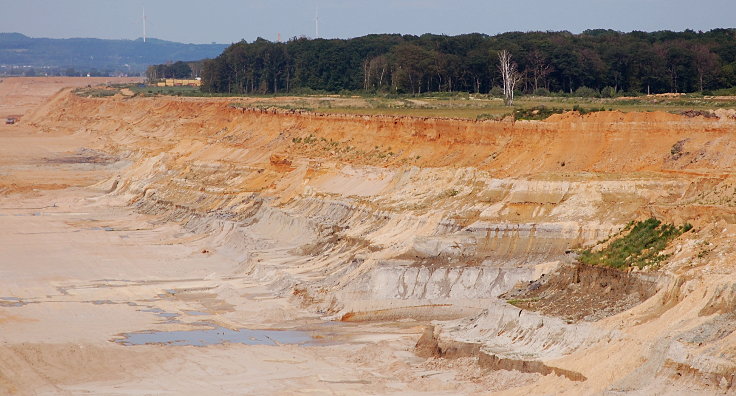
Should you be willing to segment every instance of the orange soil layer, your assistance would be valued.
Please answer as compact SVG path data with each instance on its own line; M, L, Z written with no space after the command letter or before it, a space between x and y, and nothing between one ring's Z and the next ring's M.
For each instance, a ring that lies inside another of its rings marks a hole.
M708 174L730 172L736 160L736 122L732 119L689 118L662 112L643 113L600 112L581 116L575 112L554 116L545 121L525 121L511 122L381 116L377 117L304 113L275 110L235 109L220 101L166 98L100 99L81 98L70 94L62 94L50 103L54 107L48 115L27 117L40 125L74 126L85 125L88 129L124 132L129 140L134 137L157 140L147 142L150 150L164 150L180 139L205 139L212 147L256 149L262 163L272 154L278 154L280 158L303 157L330 159L345 163L395 167L410 165L422 167L473 167L492 171L496 177L537 175L548 173L563 175L583 172L610 173L663 172L669 174ZM252 150L247 162L253 162Z

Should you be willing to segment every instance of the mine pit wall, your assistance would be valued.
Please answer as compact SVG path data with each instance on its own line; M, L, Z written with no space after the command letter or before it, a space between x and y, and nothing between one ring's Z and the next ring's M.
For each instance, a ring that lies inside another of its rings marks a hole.
M582 242L601 239L619 228L621 224L600 224L594 219L586 219L582 224L575 221L528 223L502 223L503 215L495 214L489 221L477 220L465 228L448 217L442 208L432 208L427 214L404 212L385 201L399 201L394 191L384 191L372 201L315 192L279 205L275 204L276 198L250 192L226 195L207 187L208 175L200 176L190 168L184 176L178 170L166 168L164 180L150 181L140 193L130 183L123 183L119 192L131 194L136 206L143 212L165 216L169 219L186 223L193 231L210 234L209 221L229 220L235 222L255 238L270 240L275 245L289 248L294 256L305 256L305 268L315 266L314 262L330 263L338 250L345 261L320 269L324 281L312 281L314 289L331 290L330 295L337 296L345 312L375 311L411 306L423 307L433 304L463 303L478 309L518 282L533 279L536 266L570 259L566 251ZM474 206L475 211L488 212L505 203L501 202L459 204ZM393 259L408 260L408 266L394 265ZM240 256L247 257L248 244L240 244L245 251ZM220 172L226 176L229 170L225 165ZM354 262L360 263L349 271L348 267ZM462 206L453 210L464 210Z
M518 283L530 281L572 259L569 250L607 238L631 220L656 214L673 223L727 220L734 216L730 205L714 206L709 200L723 200L722 187L729 185L736 155L735 120L689 119L665 113L624 114L615 112L556 116L545 122L475 122L462 120L324 115L276 110L233 109L223 101L160 99L85 99L69 95L55 99L45 115L29 120L42 130L64 130L98 137L97 149L129 159L133 164L103 189L123 198L140 211L182 223L194 232L212 235L215 249L241 261L240 271L272 282L274 288L293 295L323 315L343 320L456 319L437 339L477 344L499 365L564 358L604 338L612 342L626 338L619 332L524 312L499 301L496 297ZM585 376L580 368L568 372L573 381ZM683 285L667 283L658 287L676 290ZM539 372L550 369L528 362ZM672 358L669 368L683 361Z
M583 117L559 116L549 122L474 122L458 120L334 115L229 108L227 103L164 99L83 99L69 94L44 117L35 117L40 128L65 128L100 135L107 150L127 153L139 160L124 176L117 193L125 192L143 210L159 214L171 211L179 221L193 215L238 221L249 226L252 233L288 246L314 245L308 254L318 261L320 243L330 247L329 253L350 241L361 241L348 261L374 262L395 258L410 259L422 265L447 266L480 265L493 268L525 267L530 277L535 266L567 259L566 250L605 238L633 218L647 215L660 206L668 208L686 196L692 181L670 174L694 167L709 173L731 165L736 155L715 155L717 150L736 150L728 139L732 120L688 120L665 113L647 114L597 113ZM357 155L350 159L335 150L321 149L294 141L307 135L360 148L389 147L397 154L389 159ZM685 161L691 142L711 138L697 154L698 161ZM672 159L672 145L685 141L678 160ZM287 159L288 166L268 161L275 153ZM372 267L364 264L359 272L367 273ZM636 176L622 179L620 174L630 172ZM338 239L326 245L323 239Z

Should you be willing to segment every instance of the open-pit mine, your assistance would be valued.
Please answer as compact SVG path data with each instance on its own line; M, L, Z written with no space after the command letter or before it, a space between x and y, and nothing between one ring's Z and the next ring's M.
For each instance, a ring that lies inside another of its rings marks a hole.
M344 394L663 395L736 394L736 118L732 110L717 110L684 116L662 112L567 112L542 121L486 120L328 114L249 106L247 99L150 97L123 92L109 97L88 97L63 87L93 84L83 79L10 78L0 82L0 117L18 116L15 125L0 125L0 394L340 395ZM652 218L679 228L650 265L620 268L580 263L586 247L598 252L631 230L632 224Z

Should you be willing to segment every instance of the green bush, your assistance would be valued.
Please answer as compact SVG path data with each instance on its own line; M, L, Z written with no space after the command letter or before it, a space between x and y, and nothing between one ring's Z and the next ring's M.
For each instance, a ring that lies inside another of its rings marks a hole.
M589 265L602 265L621 269L635 266L640 268L660 263L670 257L661 253L673 239L692 229L692 225L686 223L679 227L669 224L664 224L656 218L650 218L644 221L630 223L615 237L616 239L603 249L595 252L590 249L581 250L578 260Z
M476 120L478 121L491 120L496 121L501 120L509 114L494 115L494 114L485 113L481 113L476 116Z
M92 97L97 98L108 97L113 96L120 91L115 89L97 88L93 88L87 87L89 88L79 88L73 91L73 93L79 96L84 97Z
M711 92L713 95L718 96L731 96L736 95L736 87L732 87L730 88L725 88L712 91Z
M560 108L549 108L545 106L535 106L530 108L519 108L514 111L514 118L517 120L543 120L554 114L561 114L567 110Z
M586 97L591 98L600 96L599 92L595 89L583 86L579 88L574 92L574 96L581 97Z
M617 92L616 88L609 86L607 86L602 89L600 93L600 96L604 98L613 98L617 96Z
M572 110L578 112L582 115L595 112L603 111L607 110L603 107L599 108L584 108L577 104L575 105L574 105Z

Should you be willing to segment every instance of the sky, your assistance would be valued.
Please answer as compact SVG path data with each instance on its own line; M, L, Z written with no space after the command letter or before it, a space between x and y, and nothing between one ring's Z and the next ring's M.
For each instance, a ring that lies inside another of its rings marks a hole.
M143 8L147 19L147 36L186 43L233 43L241 40L254 41L258 36L275 42L280 32L282 40L301 36L316 37L315 14L319 14L319 36L325 38L348 38L374 33L424 34L429 33L454 35L474 32L494 34L510 31L565 30L578 33L586 29L603 28L628 32L634 30L708 30L721 27L736 27L736 0L420 0L150 0L0 0L0 32L17 32L33 37L65 38L84 37L115 39L135 39L143 36Z

